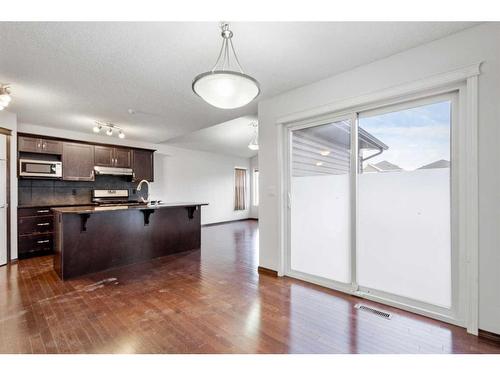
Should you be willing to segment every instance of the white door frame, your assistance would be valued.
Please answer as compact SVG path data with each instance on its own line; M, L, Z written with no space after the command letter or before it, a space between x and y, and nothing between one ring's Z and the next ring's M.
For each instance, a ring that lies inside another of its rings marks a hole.
M452 323L465 326L470 334L478 335L478 170L478 148L477 144L478 106L478 77L482 62L414 82L401 85L370 94L348 99L286 116L277 119L278 130L281 135L278 146L281 167L280 196L280 260L278 276L289 274L288 244L289 224L289 201L288 190L290 177L288 147L290 128L313 123L324 123L330 119L340 117L359 112L453 91L459 91L459 120L456 156L460 162L458 166L457 195L458 209L452 221L457 223L458 233L457 242L463 257L464 272L463 285L459 285L460 294L465 311L460 311L464 321L457 321L441 315L383 298L363 295L363 297L375 300L384 299L383 303L395 306ZM349 286L341 285L306 275L294 275L310 282L356 295L357 287L354 282ZM352 132L352 137L356 137L357 133ZM354 177L353 182L355 186L357 182Z
M8 135L0 131L0 166L3 168L0 168L0 195L2 196L0 199L0 222L0 266L7 264L9 253L8 249L9 243L9 224L8 226L10 212L9 211L9 197L8 190L10 189L8 176L9 170L9 158Z

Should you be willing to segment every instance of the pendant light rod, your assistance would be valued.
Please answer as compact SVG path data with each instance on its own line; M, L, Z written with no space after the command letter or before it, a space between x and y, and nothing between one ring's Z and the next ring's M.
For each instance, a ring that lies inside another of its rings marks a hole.
M231 51L234 58L234 60L240 73L244 73L234 48L233 42L232 41L233 33L230 29L229 23L225 22L221 22L220 27L221 31L221 35L223 39L220 50L219 54L215 63L211 70L213 72L217 70L225 71L231 69L231 62L230 64L231 56ZM222 63L220 69L217 69L220 63Z

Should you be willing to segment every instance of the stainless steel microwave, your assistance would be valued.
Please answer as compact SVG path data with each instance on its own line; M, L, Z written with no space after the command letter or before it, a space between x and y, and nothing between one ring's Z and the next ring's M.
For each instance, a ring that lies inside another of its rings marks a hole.
M28 159L19 159L19 176L22 177L52 178L62 178L62 162L58 161L32 160Z

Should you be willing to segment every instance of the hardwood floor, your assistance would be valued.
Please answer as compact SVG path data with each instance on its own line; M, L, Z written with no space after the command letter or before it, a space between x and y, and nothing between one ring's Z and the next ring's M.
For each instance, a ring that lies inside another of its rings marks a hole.
M391 321L353 308L360 299L291 279L258 274L258 224L254 221L245 221L202 228L202 250L174 255L62 282L52 270L52 256L22 260L10 266L0 267L0 353L500 353L500 345L466 334L464 329L384 306L382 308L394 314ZM369 305L378 305L364 300Z

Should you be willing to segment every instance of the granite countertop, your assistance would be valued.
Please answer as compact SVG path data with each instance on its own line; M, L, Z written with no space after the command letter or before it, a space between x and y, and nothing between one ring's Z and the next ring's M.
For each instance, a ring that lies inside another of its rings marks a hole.
M95 206L90 205L84 206L77 206L55 207L51 210L58 213L65 213L72 214L106 212L110 211L123 210L134 210L153 209L157 209L177 207L182 207L203 206L208 205L208 203L192 202L174 202L170 203L162 203L158 205L148 205L144 204L134 205L127 205L105 206Z
M83 204L79 203L81 204L40 204L22 205L18 205L17 208L43 208L48 207L52 208L61 207L75 207L90 206L95 205L97 204L89 203Z

